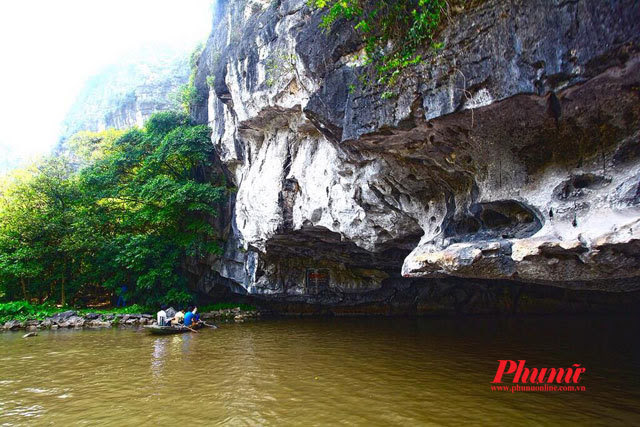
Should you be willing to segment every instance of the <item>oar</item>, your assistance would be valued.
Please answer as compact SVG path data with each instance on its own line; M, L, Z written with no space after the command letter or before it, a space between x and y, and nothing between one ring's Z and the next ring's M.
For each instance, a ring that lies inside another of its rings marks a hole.
M219 328L215 325L206 323L207 322L203 322L203 324L207 327L213 328L215 329Z
M195 333L198 333L198 331L191 328L187 326L183 325L184 328L186 328L191 331Z

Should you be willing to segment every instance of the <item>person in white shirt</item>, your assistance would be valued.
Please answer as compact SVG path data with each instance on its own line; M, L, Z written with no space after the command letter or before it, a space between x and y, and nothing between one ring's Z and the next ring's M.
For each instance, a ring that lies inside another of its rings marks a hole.
M165 326L167 322L167 316L165 311L165 307L164 304L161 308L161 309L157 314L157 324L160 326Z

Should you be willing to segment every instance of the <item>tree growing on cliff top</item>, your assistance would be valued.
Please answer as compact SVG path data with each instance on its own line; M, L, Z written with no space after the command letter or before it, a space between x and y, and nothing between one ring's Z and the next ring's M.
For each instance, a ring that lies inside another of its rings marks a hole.
M217 234L209 219L217 214L216 203L224 199L226 191L221 178L212 175L213 149L210 143L210 130L205 126L194 126L186 115L175 113L160 113L151 117L144 129L131 129L101 149L100 156L87 156L90 164L77 172L64 157L48 159L35 167L18 172L6 180L0 192L0 291L6 299L33 299L72 302L97 290L105 295L126 284L129 298L145 304L156 304L165 298L174 303L186 303L191 297L186 287L184 264L187 257L201 257L220 251Z

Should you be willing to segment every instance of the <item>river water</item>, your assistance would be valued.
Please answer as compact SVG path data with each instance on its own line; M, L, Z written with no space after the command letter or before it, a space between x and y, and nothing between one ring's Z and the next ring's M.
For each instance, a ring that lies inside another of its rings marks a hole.
M22 339L23 333L0 333L0 424L169 425L178 424L205 425L397 425L512 424L519 425L560 424L640 424L640 325L637 318L585 317L536 317L503 319L470 317L413 319L389 318L275 319L239 324L224 324L217 330L204 330L196 334L156 337L134 329L44 331L34 338ZM491 391L490 384L496 372L498 359L526 359L529 366L567 367L576 362L586 368L582 383L586 392L519 392Z

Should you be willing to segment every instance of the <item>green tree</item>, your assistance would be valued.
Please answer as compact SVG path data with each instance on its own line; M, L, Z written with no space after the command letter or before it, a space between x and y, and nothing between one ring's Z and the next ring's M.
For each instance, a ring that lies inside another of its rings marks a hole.
M222 200L226 192L219 177L212 176L213 148L210 142L210 129L206 126L193 126L187 115L169 112L156 114L149 120L144 130L131 130L119 139L113 154L82 171L81 177L84 187L90 191L94 201L91 205L106 208L104 215L114 217L109 223L116 228L104 234L104 244L112 254L108 262L110 274L105 279L104 284L112 289L126 283L132 297L147 303L156 303L169 294L175 299L188 299L183 265L187 257L201 257L220 250L215 230L210 219L217 214L216 203Z
M194 125L187 115L179 113L159 113L150 118L144 129L133 129L116 138L86 134L74 139L74 155L51 158L5 178L0 187L0 291L6 299L54 299L62 304L73 303L97 290L103 294L111 294L123 285L127 285L129 298L144 304L156 304L163 300L173 303L184 303L191 299L187 286L185 263L188 258L206 257L221 250L212 219L217 213L217 205L226 195L224 178L213 173L213 151L208 127ZM88 165L78 170L74 161L79 157Z
M63 305L68 292L69 280L72 275L73 258L70 252L75 205L78 192L71 166L64 158L49 158L35 165L27 171L18 171L6 180L2 192L2 198L0 205L0 276L7 295L16 295L16 287L19 286L21 296L25 299L36 296L43 300L57 293Z
M115 143L125 131L113 129L108 129L100 132L80 131L69 138L65 143L67 149L65 155L69 157L71 162L78 165L80 168L89 165L111 153Z

